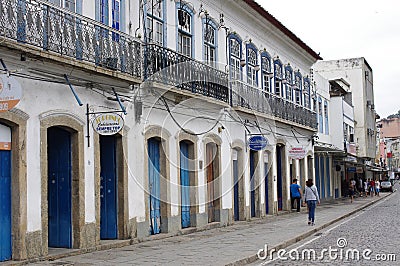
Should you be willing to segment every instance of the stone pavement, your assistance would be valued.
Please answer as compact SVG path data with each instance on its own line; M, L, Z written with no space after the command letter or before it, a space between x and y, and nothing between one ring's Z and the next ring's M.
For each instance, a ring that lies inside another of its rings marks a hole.
M274 248L278 249L286 247L309 236L322 229L369 206L380 199L390 195L390 193L381 193L381 197L366 197L356 198L352 204L349 199L342 199L317 206L316 217L316 226L307 226L307 219L306 208L302 208L302 213L288 213L275 216L271 216L261 219L255 219L249 222L237 222L231 226L213 229L177 236L167 237L162 239L147 241L113 249L59 258L66 255L54 255L49 259L61 258L53 261L41 261L29 265L134 265L244 265L257 260L256 252L267 244L269 249Z

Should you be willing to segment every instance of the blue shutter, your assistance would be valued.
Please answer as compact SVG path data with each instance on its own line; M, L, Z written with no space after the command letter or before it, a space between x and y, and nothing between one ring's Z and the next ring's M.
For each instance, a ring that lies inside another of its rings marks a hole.
M233 173L234 191L234 220L237 221L239 220L239 189L238 166L238 162L237 160L233 160Z
M191 225L190 220L190 192L189 169L189 147L187 143L181 141L180 146L180 168L181 190L181 218L182 228L186 228Z
M327 191L326 196L329 197L331 196L331 192L330 175L330 164L329 157L327 157L326 160L326 171L327 175L326 173L327 179Z
M0 150L0 262L11 259L12 255L12 237L11 215L12 215L11 208L11 151L5 150Z

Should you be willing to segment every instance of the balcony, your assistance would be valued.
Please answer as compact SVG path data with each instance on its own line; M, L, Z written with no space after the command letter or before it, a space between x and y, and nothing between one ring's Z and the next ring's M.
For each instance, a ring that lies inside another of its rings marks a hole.
M317 120L316 113L307 108L267 92L262 91L259 89L241 81L236 80L231 82L232 94L232 106L245 108L265 114L273 116L275 118L279 118L290 123L296 123L317 130Z
M141 42L130 36L105 25L67 10L56 7L38 0L26 0L22 1L14 0L0 0L0 34L6 38L14 40L19 43L37 47L43 50L53 52L60 55L78 60L87 62L113 70L129 74L140 79L142 70L141 66L142 62Z
M153 44L149 44L144 47L144 69L145 80L155 82L172 86L176 88L212 98L229 104L228 74L227 74L208 65L194 60L175 51Z

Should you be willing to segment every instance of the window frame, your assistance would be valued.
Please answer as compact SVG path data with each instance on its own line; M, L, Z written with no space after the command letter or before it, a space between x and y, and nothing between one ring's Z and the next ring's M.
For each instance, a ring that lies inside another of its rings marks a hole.
M294 101L296 104L303 105L303 85L302 83L303 79L301 74L299 70L294 74Z
M255 87L258 87L258 70L255 69L258 64L258 50L254 44L253 43L249 43L247 44L246 45L246 67L247 79L247 83ZM254 61L250 63L250 55L254 55Z
M238 36L237 35L232 33L228 36L229 54L229 70L231 80L240 80L240 82L243 78L243 74L242 67L240 64L241 57L242 53L242 39ZM236 42L238 45L239 49L238 54L233 54L232 51L232 42Z
M218 28L216 22L210 18L204 18L203 17L202 22L203 50L203 60L208 64L214 67L216 66L218 53L217 54L218 48ZM213 38L214 43L209 43L206 37L207 31L206 26L207 27L213 30ZM210 60L210 55L209 51L214 51L214 60Z
M160 7L160 11L159 14L154 14L154 9L155 5L150 8L147 5L146 10L146 34L147 42L154 43L160 46L164 46L165 44L165 0L161 0L158 3ZM149 21L151 21L151 24L152 28L151 30L149 26Z
M303 106L304 106L309 109L312 110L313 106L310 104L312 104L311 99L311 85L310 80L308 77L304 77L303 80L303 88L304 86L303 92L304 96L303 97L304 101L303 102Z
M293 87L292 89L293 83L293 70L292 68L289 64L284 67L285 73L284 72L285 86L285 99L291 102L293 102Z
M282 78L283 80L282 67L283 67L282 63L279 58L274 60L274 95L278 96L282 98L283 98L283 89Z
M324 111L325 127L325 134L328 135L329 133L329 117L328 102L326 99L324 102Z
M193 58L194 58L194 35L195 37L194 30L193 20L194 16L194 12L188 5L184 4L180 5L179 1L176 5L177 37L177 52L178 52L188 57ZM188 27L183 27L183 25L180 25L179 12L183 12L182 16L185 15L185 17L190 19ZM190 45L189 49L185 49L184 48L184 44L187 43L191 44ZM185 52L185 50L189 50L189 54ZM183 40L191 39L190 40L189 42Z
M268 52L265 51L261 53L261 61L260 59L261 65L261 80L262 84L261 87L264 92L272 93L272 83L271 85L273 75L271 61L271 57L268 53ZM267 67L264 65L266 65L265 62L268 62ZM268 84L267 86L265 85Z
M318 125L318 129L319 133L323 133L324 126L323 111L323 102L321 97L318 97L317 102L318 107L317 107Z

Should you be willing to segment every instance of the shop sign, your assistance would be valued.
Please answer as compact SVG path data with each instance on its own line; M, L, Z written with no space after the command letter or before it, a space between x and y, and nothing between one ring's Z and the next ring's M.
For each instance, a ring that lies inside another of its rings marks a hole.
M355 173L356 171L356 167L348 167L347 170L347 172L350 172Z
M108 113L109 114L105 114L97 115L95 118L92 123L93 128L98 134L103 135L113 135L121 131L124 125L124 121L122 117L118 114Z
M356 167L356 173L363 173L364 171L363 172L363 167Z
M19 83L14 77L6 75L2 74L4 75L0 75L0 112L5 112L11 109L18 104L21 98L22 93L22 89L20 84Z
M306 150L302 147L293 147L289 150L288 155L289 157L293 159L303 159L306 155Z
M268 141L264 136L260 135L256 135L249 138L249 147L251 150L258 151L264 150L268 144Z

